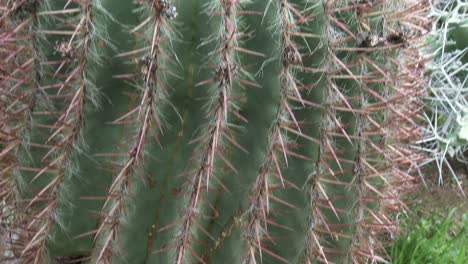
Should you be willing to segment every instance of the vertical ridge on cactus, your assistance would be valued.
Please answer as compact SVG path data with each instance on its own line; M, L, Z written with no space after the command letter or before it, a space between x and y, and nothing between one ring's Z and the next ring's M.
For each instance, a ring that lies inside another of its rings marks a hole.
M0 7L4 12L0 13L0 44L2 48L0 54L1 61L0 66L0 112L0 169L1 173L0 186L0 224L0 234L7 234L6 251L6 257L14 259L19 254L16 247L21 245L21 238L23 234L20 224L24 214L18 194L25 189L25 180L19 173L21 160L19 156L28 143L31 113L34 108L35 98L39 91L40 71L40 59L37 36L31 33L38 27L37 2L33 2L29 7L30 13L24 14L22 8L15 3L5 3L1 2ZM6 16L16 16L15 20L6 20Z
M202 134L190 142L201 144L193 158L194 169L187 172L188 178L188 196L187 203L182 211L183 215L180 221L180 234L176 239L176 253L175 264L184 263L186 252L199 261L203 262L200 256L194 251L192 246L194 242L192 230L197 229L210 236L207 232L198 222L203 210L201 205L203 199L206 203L210 203L203 192L210 190L210 179L214 179L218 184L223 185L215 173L215 167L219 160L223 162L232 170L237 171L225 156L225 144L231 144L238 146L233 135L232 128L228 128L232 118L244 119L239 113L238 99L233 96L233 82L240 82L239 67L236 56L236 52L256 53L237 47L238 39L241 35L237 20L237 0L215 0L210 3L208 12L221 18L221 28L219 34L214 41L219 42L219 46L207 56L217 56L214 60L214 76L209 80L203 81L198 85L214 84L216 88L209 94L212 98L207 112L208 126L202 130ZM211 204L206 207L214 210Z
M115 252L113 243L116 239L120 221L125 217L125 211L127 195L131 190L131 178L142 170L144 165L145 147L151 139L159 143L159 134L163 133L162 111L170 87L166 83L164 75L170 73L166 64L173 63L170 52L164 49L170 47L170 36L173 32L168 20L176 18L177 13L167 1L154 0L150 2L137 1L137 11L141 13L142 22L130 30L137 40L141 40L143 46L117 55L117 57L130 58L136 66L132 73L119 75L114 77L126 79L137 88L137 94L131 95L138 98L137 105L132 109L114 121L112 125L123 125L136 130L129 133L133 141L122 143L125 153L117 156L126 156L119 169L112 168L117 172L109 188L102 212L103 218L96 231L94 240L102 237L102 245L96 246L96 263L112 263L112 258ZM116 154L108 154L111 156Z
M298 82L294 74L294 67L302 68L302 56L294 40L294 34L301 37L301 32L296 29L307 21L301 13L286 0L281 0L272 4L277 7L278 21L275 27L279 31L280 43L280 59L281 67L279 75L279 92L280 96L277 111L269 132L267 150L263 157L262 163L249 195L249 203L245 213L247 217L246 222L247 228L242 232L246 242L246 263L256 263L258 256L261 262L263 253L264 252L281 262L288 263L285 259L269 250L264 245L264 240L269 238L268 225L282 227L282 225L269 217L271 201L293 208L295 207L272 193L279 188L292 187L298 189L296 185L283 177L282 166L288 166L288 156L300 158L307 160L307 158L292 151L295 142L288 142L288 132L309 138L302 134L299 124L293 112L292 102L299 102L305 106L305 101L300 94L305 90L299 91Z
M398 4L381 2L366 2L342 5L324 0L324 12L330 26L336 25L345 36L328 31L328 42L333 43L327 51L329 60L338 69L332 74L327 74L326 110L323 118L329 120L321 130L321 143L315 172L311 177L309 195L312 209L309 232L307 236L306 258L309 263L318 256L322 262L329 263L330 255L344 255L354 263L360 263L370 260L374 262L384 262L386 257L384 247L379 241L377 235L387 232L393 234L396 227L389 214L402 204L397 193L404 185L409 186L412 179L408 174L400 173L393 168L407 167L406 160L397 159L390 153L398 149L408 155L412 155L413 151L403 148L402 142L406 140L402 133L393 133L398 127L391 127L394 118L403 119L397 126L402 127L408 123L409 128L416 124L411 120L418 110L406 112L408 106L396 107L402 95L415 100L404 101L417 106L420 91L416 93L403 91L396 86L402 78L412 80L413 76L407 76L398 69L406 67L402 62L389 65L387 61L395 62L397 57L402 55L391 50L405 49L408 42L418 38L426 26L426 21L420 21L414 36L410 36L396 44L389 41L392 35L400 34L397 23L405 26L405 13L408 3L402 1ZM351 235L344 235L343 224L337 225L328 223L326 215L320 208L331 209L338 220L342 209L338 209L333 204L346 197L327 194L327 189L321 185L345 185L348 191L354 189L355 199L347 215L353 218L352 222L346 223L352 230ZM325 237L319 233L338 237L342 240L350 240L350 246L346 252L334 249L325 248L320 238ZM339 138L346 139L350 144L346 149L356 149L353 160L341 158L342 153L335 153L332 141ZM336 113L343 111L353 113L355 118L353 122L354 131L351 137L346 131L335 131L343 128ZM356 96L350 97L341 92L340 79L354 80L357 87ZM357 24L346 24L346 15L355 15ZM339 47L353 38L359 47ZM387 116L382 109L390 109L397 115L392 117ZM343 60L334 54L340 50L347 52ZM348 171L343 170L342 163L352 164ZM349 183L343 181L348 173L353 176ZM370 13L375 8L380 8L381 12ZM318 206L321 201L329 204L325 206ZM424 1L417 4L424 8ZM417 137L417 132L413 130L413 135ZM387 203L394 208L386 208ZM384 18L380 18L381 13L385 14ZM337 35L342 38L336 40ZM338 171L331 168L338 167Z
M46 201L45 205L35 207L36 216L27 223L25 230L31 238L21 250L21 256L25 261L33 263L41 263L48 262L46 246L50 235L52 226L59 221L55 211L58 205L59 193L65 177L74 174L71 158L75 153L80 151L80 132L83 125L84 105L87 98L94 98L91 80L87 77L88 62L93 55L90 52L90 42L93 34L92 23L92 1L80 1L73 9L67 5L63 9L42 11L40 15L48 18L52 21L64 19L68 19L71 24L63 28L51 29L40 29L37 33L47 37L54 35L66 36L64 40L56 43L54 49L58 54L58 58L48 60L46 64L59 66L52 71L43 74L52 79L57 79L57 82L45 84L41 89L47 89L47 99L55 108L52 112L47 110L41 113L35 112L40 115L50 115L53 120L33 124L33 128L40 130L49 130L42 132L46 137L45 144L38 143L30 146L34 148L46 149L40 160L44 167L37 168L37 172L31 180L32 184L43 175L48 174L50 181L37 192L27 204L26 209L40 202Z
M327 149L331 148L330 137L330 132L334 132L335 126L345 135L349 138L343 126L336 116L336 109L333 104L338 103L342 100L343 96L331 80L331 74L325 73L325 84L331 87L325 90L324 97L324 104L321 119L323 120L320 128L318 153L314 172L309 176L308 183L308 195L310 207L309 211L308 230L306 237L305 252L305 259L306 263L311 263L316 259L324 263L329 263L326 251L325 242L322 234L326 233L335 234L331 229L324 212L320 208L331 210L337 218L338 216L338 210L334 207L333 203L336 198L330 198L322 185L333 184L340 184L333 179L326 181L324 179L328 172L334 177L334 172L330 169L328 164L325 160L331 153L327 154ZM324 57L324 66L331 73L333 72L331 55L328 53L333 51L333 32L331 28L328 10L333 8L329 6L329 1L322 1L322 3L317 4L317 8L322 8L325 38L322 40L326 49ZM348 104L345 98L344 104L347 108ZM334 153L332 157L337 157Z
M420 55L421 39L427 32L430 6L427 0L369 1L349 0L280 0L258 1L236 0L137 0L133 1L109 0L0 0L0 205L0 238L7 249L0 258L25 263L50 263L72 261L91 263L346 263L387 262L385 238L399 231L395 215L403 206L399 195L411 190L420 154L409 145L421 137L420 127L426 58Z

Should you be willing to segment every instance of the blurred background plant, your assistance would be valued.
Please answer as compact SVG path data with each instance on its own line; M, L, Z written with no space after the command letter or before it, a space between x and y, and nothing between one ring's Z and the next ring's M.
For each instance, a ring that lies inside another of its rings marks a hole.
M461 223L453 219L456 209L452 209L445 215L438 214L426 215L421 218L416 216L416 212L409 212L401 218L402 222L402 227L405 231L396 239L390 250L393 264L411 264L430 263L437 264L441 263L454 264L461 264L468 263L468 214L463 214Z
M426 99L426 108L425 117L427 121L426 136L417 148L421 149L428 154L427 159L420 165L436 165L438 169L438 183L443 184L444 179L443 175L448 175L456 184L459 190L463 193L463 175L456 170L451 162L455 160L464 165L466 170L467 161L464 154L468 149L468 53L468 2L461 0L435 0L432 7L432 16L435 20L431 33L427 35L428 45L424 50L433 60L426 65L428 69L427 73L430 77L430 82L428 86L428 95Z

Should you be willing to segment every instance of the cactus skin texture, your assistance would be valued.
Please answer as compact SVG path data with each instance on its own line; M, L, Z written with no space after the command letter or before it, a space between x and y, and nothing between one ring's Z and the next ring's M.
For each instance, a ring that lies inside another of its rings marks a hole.
M428 0L374 0L352 1L330 0L276 0L254 1L232 0L17 0L0 0L0 205L1 259L18 263L363 263L386 262L385 238L399 231L395 216L403 205L399 197L412 188L420 155L408 146L422 136L419 124L424 84L424 58L417 52L430 25L428 14L430 7Z

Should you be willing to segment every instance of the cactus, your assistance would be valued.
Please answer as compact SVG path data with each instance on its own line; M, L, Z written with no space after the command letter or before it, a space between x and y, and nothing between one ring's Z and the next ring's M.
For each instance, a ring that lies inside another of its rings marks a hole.
M394 215L403 205L399 195L411 190L421 155L409 146L421 137L420 123L426 59L420 53L421 40L428 30L430 4L425 0L336 1L278 0L260 1L226 0L177 1L161 0L111 1L101 0L1 0L0 65L0 184L2 259L26 263L337 263L386 262L385 240L399 229Z

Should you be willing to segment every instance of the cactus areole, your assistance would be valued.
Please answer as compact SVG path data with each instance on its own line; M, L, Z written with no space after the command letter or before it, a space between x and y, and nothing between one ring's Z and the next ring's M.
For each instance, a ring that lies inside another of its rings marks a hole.
M266 0L262 1L228 0L0 0L0 263L366 263L387 262L386 241L399 230L394 216L404 206L399 197L414 186L416 165L422 156L409 146L421 137L420 113L425 82L423 75L425 58L418 52L429 26L429 0Z

